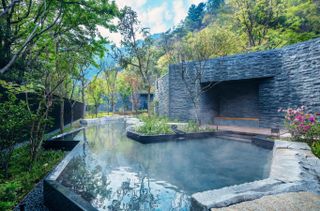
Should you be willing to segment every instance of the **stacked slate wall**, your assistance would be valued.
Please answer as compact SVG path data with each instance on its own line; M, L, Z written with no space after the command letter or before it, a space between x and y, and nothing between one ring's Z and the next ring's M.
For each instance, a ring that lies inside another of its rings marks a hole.
M201 81L202 85L209 83L226 81L230 82L234 81L256 80L258 83L258 104L260 127L265 127L282 126L283 122L283 114L278 112L279 108L295 107L304 105L311 111L315 112L320 111L320 38L304 42L278 49L223 57L205 61L204 73ZM182 71L181 64L169 65L168 82L168 91L162 93L167 93L168 97L162 96L159 101L159 113L164 114L174 119L187 120L194 118L194 107L191 100L185 83L182 79ZM207 92L202 94L200 102L201 119L205 122L212 122L212 120L217 114L214 94ZM187 72L192 72L195 62L186 63ZM165 100L161 99L169 99L169 101ZM235 86L235 92L237 91Z
M169 75L167 74L165 75L156 81L155 88L156 86L155 99L155 108L157 113L162 116L168 116L169 114L169 88L170 90L169 81Z

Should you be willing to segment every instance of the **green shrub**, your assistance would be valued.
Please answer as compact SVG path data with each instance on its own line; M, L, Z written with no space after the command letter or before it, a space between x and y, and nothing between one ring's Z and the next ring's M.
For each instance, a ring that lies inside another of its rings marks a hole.
M316 141L318 142L313 142L311 145L311 147L313 154L319 158L320 158L320 141Z
M305 140L306 138L308 142L320 141L320 124L318 121L318 123L312 126L311 127L308 131L305 136Z
M34 163L30 169L31 158L30 157L30 150L29 146L24 146L14 150L10 163L8 171L9 175L7 178L3 177L0 178L0 210L11 210L28 192L32 190L36 183L37 183L64 157L64 153L60 151L40 151L38 158Z
M170 125L168 125L169 121L167 118L154 116L147 117L143 115L141 115L140 118L144 123L144 124L136 128L135 131L142 134L148 135L167 134L172 134L174 133L171 129Z
M0 166L1 172L5 178L7 175L10 161L14 147L17 142L21 141L21 139L26 138L26 134L28 133L27 129L31 119L25 103L17 99L15 95L11 93L8 93L8 98L4 102L0 103L0 159Z
M316 141L318 142L313 142L311 146L312 151L314 154L315 155L319 158L320 158L320 141Z
M190 120L184 130L186 131L184 132L199 132L200 130L200 128L196 122L197 121L194 121Z

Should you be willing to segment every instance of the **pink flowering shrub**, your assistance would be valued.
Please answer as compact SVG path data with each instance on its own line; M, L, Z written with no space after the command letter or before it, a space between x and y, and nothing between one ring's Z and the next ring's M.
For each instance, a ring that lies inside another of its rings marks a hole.
M320 121L319 123L320 118L320 114L317 114L307 113L304 106L295 109L291 108L285 109L279 109L279 112L284 112L285 114L285 124L287 128L292 136L293 140L297 140L308 139L311 141L318 140L320 136Z

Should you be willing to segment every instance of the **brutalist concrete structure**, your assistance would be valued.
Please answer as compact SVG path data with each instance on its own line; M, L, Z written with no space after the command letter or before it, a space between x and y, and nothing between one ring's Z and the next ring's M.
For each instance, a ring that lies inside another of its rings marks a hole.
M177 119L187 121L195 118L195 107L192 102L192 98L190 93L190 89L195 83L194 90L210 85L210 88L201 94L198 104L199 112L202 123L213 123L223 125L233 125L270 128L283 126L283 114L278 112L279 108L297 107L304 105L309 110L315 112L320 112L320 38L312 40L292 45L277 49L223 57L200 62L191 62L184 64L176 64L170 65L168 74L159 79L156 84L156 109L159 115L167 116L173 119ZM201 79L199 82L195 82L191 76L187 80L183 80L182 71L191 75L196 72L197 64L203 64Z

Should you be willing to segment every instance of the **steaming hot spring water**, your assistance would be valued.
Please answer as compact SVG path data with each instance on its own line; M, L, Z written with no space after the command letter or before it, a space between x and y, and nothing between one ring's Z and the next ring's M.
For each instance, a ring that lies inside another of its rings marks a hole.
M81 149L71 160L58 178L58 182L79 195L93 206L99 210L190 210L190 198L193 193L259 180L268 177L272 151L251 144L217 138L198 139L147 144L142 144L127 138L125 134L127 125L124 121L115 121L107 124L91 126L79 133L76 139L83 139L85 143Z

